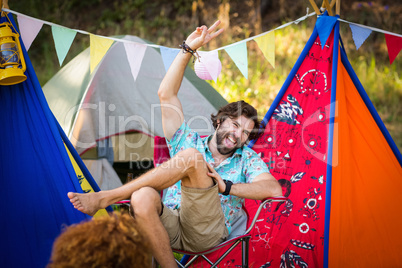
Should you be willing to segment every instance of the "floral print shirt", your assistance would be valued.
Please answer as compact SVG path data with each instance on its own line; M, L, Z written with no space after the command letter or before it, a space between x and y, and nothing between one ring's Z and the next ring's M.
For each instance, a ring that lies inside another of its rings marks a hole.
M224 160L219 166L215 167L213 158L208 146L208 142L213 136L201 138L198 133L190 129L187 123L183 122L181 126L176 132L170 141L167 140L170 156L172 157L179 152L188 148L195 148L203 154L205 160L214 167L222 179L229 180L234 184L239 183L251 183L255 177L265 172L269 173L268 167L253 150L245 146L236 150L232 156ZM232 223L241 209L245 199L231 195L226 196L219 194L229 233L231 232ZM181 181L168 188L165 196L164 203L168 208L176 209L180 207L181 197Z

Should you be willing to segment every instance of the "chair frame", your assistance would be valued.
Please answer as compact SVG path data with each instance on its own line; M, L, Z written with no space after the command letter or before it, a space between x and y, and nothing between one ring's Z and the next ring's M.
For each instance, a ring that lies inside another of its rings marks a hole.
M180 268L186 268L193 264L200 256L211 265L211 268L217 267L218 264L237 246L241 243L242 257L242 268L249 268L249 242L251 238L251 232L254 228L255 224L259 217L261 211L267 203L278 202L283 202L289 199L285 197L272 197L263 200L259 206L250 225L247 229L244 234L233 238L226 241L218 245L213 248L200 252L191 252L173 249L174 252L178 253L193 256L190 260L184 258L180 261L176 260L177 263ZM229 245L232 245L213 263L206 255L210 253L214 252Z
M191 259L183 257L181 261L176 260L178 267L182 268L186 268L193 264L200 256L211 265L211 268L217 267L218 264L237 246L241 243L242 257L242 268L249 268L249 242L251 238L251 233L260 214L265 205L269 203L276 202L284 202L289 199L286 197L269 197L271 198L264 199L259 206L250 225L247 229L244 234L230 239L210 249L200 252L190 252L181 250L173 249L172 248L173 252L187 255L193 257ZM209 254L229 245L231 245L214 263L205 255ZM130 200L121 200L113 204L118 205L125 205L130 206Z

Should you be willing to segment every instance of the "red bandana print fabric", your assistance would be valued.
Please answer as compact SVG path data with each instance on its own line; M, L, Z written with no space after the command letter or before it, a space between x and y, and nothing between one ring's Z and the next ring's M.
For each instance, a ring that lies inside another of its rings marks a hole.
M327 164L328 130L330 109L333 39L332 34L323 50L318 37L303 62L274 112L266 127L263 135L255 144L253 148L269 166L272 174L279 182L283 189L283 194L290 199L286 203L279 205L273 203L265 210L253 233L250 251L252 257L257 267L322 267L325 208L325 187ZM265 263L260 263L266 254Z

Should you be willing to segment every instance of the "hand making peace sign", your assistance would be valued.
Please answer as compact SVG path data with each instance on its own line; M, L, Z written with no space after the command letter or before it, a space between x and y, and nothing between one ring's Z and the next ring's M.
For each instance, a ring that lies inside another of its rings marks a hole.
M208 42L216 37L221 34L224 30L223 28L219 29L220 30L215 31L217 27L220 23L219 19L208 29L205 25L196 28L194 32L190 34L185 42L191 49L195 50L208 43Z

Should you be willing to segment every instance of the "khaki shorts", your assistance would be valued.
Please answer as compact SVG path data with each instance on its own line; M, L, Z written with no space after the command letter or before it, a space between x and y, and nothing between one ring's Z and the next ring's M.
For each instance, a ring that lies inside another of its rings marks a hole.
M222 208L218 192L218 185L217 184L207 189L200 189L181 187L181 208L173 210L163 205L163 212L160 218L169 235L171 247L175 249L183 250L193 252L199 252L213 247L226 240L228 233Z

